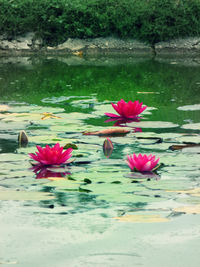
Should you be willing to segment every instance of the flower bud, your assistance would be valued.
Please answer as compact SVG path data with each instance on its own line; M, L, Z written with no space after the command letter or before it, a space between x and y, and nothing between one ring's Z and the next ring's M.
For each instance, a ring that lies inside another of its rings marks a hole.
M25 131L22 130L22 132L21 130L18 136L18 142L20 146L22 146L26 147L26 146L28 143L28 137Z
M103 150L104 154L108 159L112 154L112 152L114 147L110 139L109 138L105 139L105 140L103 144Z

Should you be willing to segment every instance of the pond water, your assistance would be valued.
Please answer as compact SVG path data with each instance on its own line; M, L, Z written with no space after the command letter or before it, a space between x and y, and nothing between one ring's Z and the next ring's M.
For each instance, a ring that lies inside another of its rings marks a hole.
M26 57L0 58L0 234L0 264L5 265L11 264L19 266L73 266L104 266L108 267L137 266L199 266L200 216L200 145L200 123L200 65L195 60L166 58L157 60L143 57L67 57ZM28 154L36 152L36 145L53 145L58 142L63 146L69 143L75 144L79 148L73 151L74 162L66 167L37 169L32 166ZM138 100L148 106L139 122L121 123L114 121L106 122L105 112L114 112L110 102L117 103L122 97L125 101ZM162 165L155 174L131 173L126 161L126 155L131 153L153 154L160 158ZM98 131L109 129L125 129L130 132L123 136L110 136L114 149L108 156L104 155L103 144L107 136L83 135L85 131ZM18 133L23 130L27 132L29 140L27 147L17 143ZM180 148L174 145L185 146Z

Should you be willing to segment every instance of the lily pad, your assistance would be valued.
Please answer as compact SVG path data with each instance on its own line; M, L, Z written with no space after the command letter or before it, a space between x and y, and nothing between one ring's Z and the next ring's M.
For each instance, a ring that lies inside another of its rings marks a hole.
M49 107L45 107L37 105L28 105L20 104L14 105L14 103L13 102L11 106L11 103L10 106L9 111L12 112L21 113L25 113L29 112L30 114L39 113L40 115L45 112L48 112L56 114L60 112L66 111L62 108L56 107L57 108Z
M51 194L42 192L24 191L6 190L0 192L0 200L10 200L27 201L37 201L53 199L56 198Z
M195 196L200 197L200 188L196 187L198 188L196 188L185 190L170 190L172 191L169 190L168 192L174 192L182 194L188 194L192 196Z
M140 223L156 223L169 222L169 219L161 216L157 214L153 215L140 214L138 215L131 215L127 214L127 215L120 217L114 217L114 219L116 219L121 222L125 222Z
M177 124L175 124L171 122L163 121L142 121L138 122L133 122L129 124L129 127L133 127L146 128L174 128L180 126Z
M4 112L8 110L9 108L9 106L7 105L0 105L0 112Z
M160 176L152 172L143 173L137 172L133 172L123 175L127 178L134 179L152 179L159 180L160 178Z
M79 149L78 148L77 145L76 145L72 143L68 143L62 148L66 149L71 148L75 150Z
M189 153L194 154L192 153L196 154L196 153L200 154L200 144L199 146L195 146L183 148L182 151L184 153Z
M187 111L191 111L200 110L200 104L195 104L193 105L189 105L181 106L177 108L178 110Z
M49 183L45 184L44 185L52 187L53 187L57 188L55 189L60 191L71 190L78 190L80 186L80 183L76 181L69 179L52 179L54 180L50 179L53 180Z
M196 130L200 130L200 123L191 123L189 124L185 124L180 127L184 129Z
M186 135L182 135L176 139L176 140L180 142L186 143L190 144L188 143L200 144L200 135L198 134L184 134Z
M50 134L48 135L41 135L29 136L29 142L35 143L38 144L48 144L60 142L64 139L60 138L59 137L59 136L55 134L50 135Z
M184 206L178 207L173 210L176 212L180 212L188 214L200 214L200 205L193 205L191 206Z
M195 151L193 152L198 151L200 152L200 144L184 144L180 145L173 145L168 148L173 151L176 150L181 150L186 152Z

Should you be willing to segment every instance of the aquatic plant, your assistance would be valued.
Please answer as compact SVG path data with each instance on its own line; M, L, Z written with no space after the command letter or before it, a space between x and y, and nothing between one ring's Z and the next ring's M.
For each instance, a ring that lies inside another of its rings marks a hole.
M136 119L138 115L142 113L147 107L148 106L143 106L142 108L143 103L141 101L141 103L137 100L133 102L132 101L126 102L122 99L116 104L113 104L112 102L112 106L119 115L111 113L105 113L105 115L110 117L113 118L121 118L132 119Z
M54 147L49 147L49 145L45 145L47 146L43 148L40 146L36 146L38 150L38 152L32 153L29 154L30 157L37 162L42 165L57 165L66 164L68 160L72 155L71 153L73 150L72 148L68 148L67 150L63 152L63 147L61 147L59 143L58 143L53 146Z
M103 149L104 155L108 158L112 155L113 149L114 147L112 141L111 142L110 138L107 137L104 142L103 145Z
M147 172L152 171L156 166L159 161L159 157L157 160L156 157L151 154L149 155L143 154L145 155L139 154L137 157L137 155L133 153L133 155L127 155L127 159L126 161L128 165L132 171Z

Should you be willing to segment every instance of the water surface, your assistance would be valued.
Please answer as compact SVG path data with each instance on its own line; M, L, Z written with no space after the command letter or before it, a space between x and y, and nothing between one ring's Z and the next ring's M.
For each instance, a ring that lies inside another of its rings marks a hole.
M196 266L200 265L199 256L200 171L200 150L198 146L173 151L169 148L173 145L200 144L200 66L194 61L183 59L171 59L159 60L136 57L96 57L82 58L75 57L38 57L0 58L0 188L1 242L0 263L22 266L158 266ZM62 145L69 143L77 144L78 149L72 153L75 160L69 167L33 169L27 154L36 150L35 145L52 145L58 142ZM148 107L140 121L115 126L115 122L106 122L105 112L113 112L111 102L115 103L122 98L126 101L133 100L140 100ZM143 175L131 173L125 161L126 154L139 153L154 154L159 157L162 164L156 175ZM83 135L83 131L96 131L124 126L131 132L125 136L111 137L115 149L109 157L105 156L102 148L105 137ZM20 130L25 130L29 138L28 146L20 146L16 140ZM46 117L47 112L52 114Z

